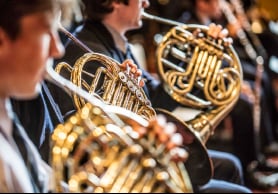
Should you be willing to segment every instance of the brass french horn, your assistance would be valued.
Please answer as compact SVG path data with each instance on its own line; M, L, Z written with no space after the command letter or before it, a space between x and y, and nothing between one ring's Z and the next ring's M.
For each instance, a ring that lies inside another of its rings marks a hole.
M211 135L213 135L215 129L219 124L230 112L239 98L242 81L242 70L240 61L237 54L232 46L227 44L221 40L215 40L206 35L208 27L203 25L193 24L186 24L159 17L143 12L143 18L153 21L173 26L162 38L161 42L157 46L157 70L160 78L164 84L164 88L172 98L183 105L200 111L200 113L194 118L185 122L187 127L195 133L196 137L204 146ZM196 36L196 30L199 31ZM189 170L192 167L187 166Z
M172 160L172 149L167 149L163 143L159 142L156 138L155 128L150 125L148 121L136 114L123 108L105 104L102 100L93 96L87 92L61 76L54 71L52 66L48 64L47 69L48 76L47 79L66 90L70 90L88 102L81 108L64 123L59 124L55 129L52 136L52 144L51 163L54 173L54 192L92 192L97 193L120 192L127 193L131 192L158 193L165 192L188 193L193 191L190 179L184 166L183 161L176 161ZM144 128L149 131L142 136L133 129ZM186 153L186 149L180 148ZM68 188L65 190L65 182Z
M173 99L186 106L192 108L205 111L199 116L191 121L187 122L196 132L197 130L203 142L207 141L214 129L231 110L238 99L241 89L242 73L241 64L237 54L231 45L226 45L218 40L214 40L205 35L209 27L203 25L193 24L186 25L182 23L176 22L148 14L144 12L143 15L145 19L152 20L174 26L163 37L157 48L157 67L159 75L164 84L165 89ZM197 36L193 34L197 29L200 30Z
M242 77L241 65L236 54L231 45L226 45L219 40L215 41L206 36L207 27L199 25L186 25L147 14L143 13L144 18L166 23L174 26L163 38L162 42L158 46L157 52L158 70L160 77L164 84L164 88L169 94L173 98L183 105L200 110L202 112L191 120L185 122L174 116L168 111L161 109L153 110L142 89L135 84L139 82L130 77L118 68L118 63L106 56L92 52L83 44L63 28L61 30L65 32L76 43L88 52L78 59L74 65L70 65L63 62L57 65L56 71L59 72L64 68L70 71L71 77L71 81L78 87L85 89L93 96L101 100L106 104L122 108L126 110L130 110L143 119L148 120L158 114L162 114L166 115L167 121L175 123L176 127L183 137L184 148L188 151L189 155L185 163L190 179L193 184L205 184L211 178L212 172L212 164L207 152L205 144L223 118L230 112L239 96ZM86 63L93 60L104 64L93 75L92 72L84 72L83 68ZM81 96L73 94L73 98L77 107L83 108L88 101ZM101 95L95 93L98 82L102 76L105 83L102 86L103 93L108 95ZM92 78L92 82L86 83L81 77L85 75ZM70 131L76 125L71 123L68 130ZM194 33L198 28L200 32L197 37ZM97 145L99 150L104 149ZM128 145L122 145L123 148Z

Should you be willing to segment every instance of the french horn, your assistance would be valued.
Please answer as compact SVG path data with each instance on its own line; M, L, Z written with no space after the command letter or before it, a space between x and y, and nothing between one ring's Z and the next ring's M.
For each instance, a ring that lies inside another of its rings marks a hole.
M241 65L237 56L231 45L227 45L219 40L213 40L206 36L207 27L199 25L187 25L143 13L144 18L166 23L174 26L163 38L162 42L158 45L157 54L158 69L159 75L164 84L165 89L173 99L182 104L189 107L201 110L201 113L189 121L183 121L176 117L166 110L160 109L154 110L146 97L142 88L138 87L138 81L129 76L119 69L118 64L115 60L101 54L90 51L87 47L63 28L60 29L67 34L72 40L84 49L86 53L75 62L77 63L70 65L63 62L57 65L55 71L59 72L63 69L69 70L71 82L76 86L87 90L90 94L108 105L112 105L132 112L143 119L148 120L156 116L158 113L166 116L168 122L174 122L183 139L184 147L188 153L188 158L184 164L192 184L204 184L208 182L212 175L212 163L208 155L205 144L223 118L231 111L239 96L242 77ZM84 65L93 60L104 64L94 74L83 70ZM76 105L80 110L84 107L88 101L81 96L73 94L73 98ZM104 81L101 85L103 91L107 91L109 95L100 95L95 93L99 80ZM88 83L81 77L85 75L92 78L92 82ZM198 28L200 31L196 37L195 33ZM70 124L71 128L75 125Z
M188 193L193 191L190 179L188 175L182 160L176 161L172 159L173 153L173 149L168 149L164 144L157 140L155 129L146 119L126 109L106 104L101 100L67 80L55 72L52 65L47 65L47 80L50 81L64 89L70 90L86 100L86 104L81 108L64 123L59 124L55 129L52 135L51 148L52 146L51 163L54 173L54 186L53 191L58 192L103 192L101 193L116 192L152 192L159 193L163 192ZM141 135L133 129L144 128L149 132ZM187 156L185 147L179 149L184 156L185 160ZM65 190L64 183L68 184Z
M145 19L173 26L162 38L161 42L158 43L156 52L157 66L157 72L164 85L165 91L176 101L183 105L200 111L200 113L192 119L185 122L187 127L194 132L201 144L205 145L210 136L214 134L214 131L221 121L230 113L238 99L240 94L243 74L241 64L237 54L231 44L227 44L222 40L217 40L213 39L207 35L208 27L203 25L195 24L186 24L159 17L143 12L143 19Z
M175 26L166 33L157 47L157 67L158 73L164 85L165 90L175 100L184 105L194 109L205 110L206 114L201 113L203 118L207 114L207 122L199 120L192 121L187 124L194 125L192 129L202 128L205 132L200 133L203 140L205 143L214 130L208 130L202 125L198 128L195 123L209 123L211 120L210 127L215 128L219 123L231 110L238 99L241 90L242 74L241 64L237 54L231 45L226 45L222 40L214 40L206 35L208 28L207 26L195 24L185 24L154 16L143 12L143 18ZM196 35L193 34L197 29L201 31Z
M194 132L197 138L204 147L207 141L221 121L227 116L234 106L238 99L240 94L243 74L240 61L236 52L231 44L227 44L222 40L217 40L213 39L207 35L208 27L203 25L193 24L186 24L159 17L143 12L143 19L145 19L173 26L162 38L161 42L158 43L156 52L157 66L157 71L160 78L164 85L165 91L176 101L183 105L200 111L200 113L191 120L185 121L187 128ZM192 168L189 165L188 169Z

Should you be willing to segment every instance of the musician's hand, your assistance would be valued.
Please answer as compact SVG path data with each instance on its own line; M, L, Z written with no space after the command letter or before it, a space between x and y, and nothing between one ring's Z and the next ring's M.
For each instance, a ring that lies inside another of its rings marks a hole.
M229 33L229 32L226 28L222 28L224 27L220 25L216 25L215 23L211 23L209 26L209 28L207 32L207 35L211 38L216 40L218 39L223 40L226 45L228 45L232 44L233 41L232 38L228 37Z
M227 24L227 28L231 37L236 38L239 36L237 35L240 30L242 30L242 28L241 24L237 21L232 24L231 23Z
M143 85L145 84L143 79L141 79L142 74L142 70L141 70L137 68L136 63L135 65L132 59L128 59L126 60L121 64L120 65L121 69L125 71L131 76L135 79L139 80L138 81L138 85L141 87L145 86Z
M165 145L167 150L168 150L171 155L171 159L177 161L177 160L182 161L186 160L188 156L188 155L187 151L183 148L182 149L183 142L183 138L181 134L177 132L177 129L173 122L167 122L165 116L161 115L157 115L157 117L150 120L149 127L151 127L154 131L160 143Z

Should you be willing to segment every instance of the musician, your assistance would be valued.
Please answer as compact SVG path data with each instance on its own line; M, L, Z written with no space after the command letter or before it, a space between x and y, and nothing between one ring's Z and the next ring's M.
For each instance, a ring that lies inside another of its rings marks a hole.
M99 0L93 1L88 1L84 0L86 20L82 26L77 27L74 35L92 50L104 54L113 58L117 61L121 63L127 58L131 57L136 64L136 61L129 49L129 45L125 36L126 32L133 29L137 29L142 26L142 22L140 16L141 11L149 6L149 0L112 0L103 2ZM179 106L164 90L161 83L156 80L147 72L142 70L143 72L142 76L145 80L144 90L151 100L153 107L157 107L164 108L171 111L176 107ZM214 171L214 175L220 177L226 180L230 179L233 182L242 183L241 174L241 168L237 159L230 160L231 156L227 154L228 158L222 158L219 160L219 166L216 161L214 166L220 170ZM250 190L242 186L220 180L212 180L202 188L196 185L196 191L203 192L207 191L212 192L222 191L223 192L250 192ZM83 55L86 51L82 50L79 46L72 42L70 42L66 47L65 57L58 61L63 61L73 65L78 58ZM51 91L57 104L61 107L63 114L66 114L70 109L71 104L67 108L65 96L60 94L53 88ZM222 28L214 26L216 34L216 36L224 36L224 32L220 32ZM95 72L96 68L97 67L88 65L86 71ZM226 164L221 164L222 159L225 160ZM237 163L232 163L236 161Z
M262 141L262 145L267 147L276 142L276 149L277 149L277 133L275 128L277 120L277 111L275 105L275 98L274 89L272 86L272 80L273 74L269 67L269 57L273 55L273 51L269 49L269 42L265 42L265 37L271 42L272 48L275 48L277 41L274 36L271 36L267 31L257 34L251 30L251 26L250 19L248 14L248 10L256 5L255 1L238 1L231 1L232 3L234 10L236 18L236 21L232 23L227 19L227 28L229 29L234 40L235 48L239 55L240 59L242 63L244 78L250 82L256 82L258 76L257 72L257 61L253 59L255 57L248 54L247 49L250 45L254 49L256 56L260 56L264 59L263 64L264 70L261 77L260 89L262 93L261 98L261 103L260 105L264 116L261 120L261 130L269 131L266 137ZM246 35L247 39L240 38L237 34L241 29ZM273 150L273 152L277 152L277 150ZM264 147L262 148L264 152Z
M276 171L277 167L266 162L264 154L264 148L275 144L275 139L273 134L274 128L273 113L272 109L273 105L273 100L268 100L272 94L269 88L270 84L266 73L263 76L263 80L262 87L266 87L266 89L262 89L261 95L260 112L262 113L260 118L253 118L254 98L253 89L256 71L255 64L250 64L250 60L246 55L244 49L236 37L232 36L235 42L233 45L238 53L243 67L244 79L241 96L231 113L233 130L233 152L240 158L246 177L247 175L247 166L253 161L259 161L260 168L267 170L272 170ZM179 21L186 23L197 23L205 25L208 25L212 22L221 24L225 26L226 20L223 13L221 0L194 0L189 8L181 14ZM256 135L254 124L254 120L257 119L261 120L260 133ZM268 185L258 182L252 182L248 181L252 186L265 187ZM251 2L246 1L246 6L250 6ZM232 28L228 28L230 33L236 35L230 29ZM228 1L224 0L229 7ZM271 152L275 151L273 148Z
M1 76L0 83L0 142L1 146L0 155L0 192L26 192L30 193L35 192L49 192L50 168L43 161L34 145L26 134L15 113L12 109L10 99L12 97L18 99L31 99L37 96L41 88L41 82L44 76L45 68L46 63L54 58L59 57L63 54L63 47L59 39L57 29L57 19L59 7L58 1L50 0L23 0L19 1L9 0L0 0L0 64L1 68L0 75ZM20 151L24 146L28 152L27 156L32 165L27 166ZM19 141L22 141L21 145Z
M253 0L248 5L248 1L241 1L242 4L245 12L245 16L249 21L250 19L250 25L253 26L253 24L257 23L260 25L261 29L256 31L254 30L253 34L258 37L261 45L258 46L264 47L263 48L267 54L267 58L264 67L266 72L269 76L273 86L272 89L273 89L276 96L276 102L277 100L277 91L276 94L277 89L277 85L275 85L275 80L276 82L278 78L278 74L277 67L275 70L275 64L277 64L277 61L273 60L272 62L272 57L273 59L278 57L278 51L277 53L278 45L278 35L272 27L271 23L275 21L275 17L271 18L268 12L270 10L264 10L264 8L259 5L258 2ZM278 113L278 106L276 106L276 113L274 116L274 120L276 120L276 130L278 125L277 121ZM277 140L278 135L277 133L274 134ZM267 150L271 152L271 149Z

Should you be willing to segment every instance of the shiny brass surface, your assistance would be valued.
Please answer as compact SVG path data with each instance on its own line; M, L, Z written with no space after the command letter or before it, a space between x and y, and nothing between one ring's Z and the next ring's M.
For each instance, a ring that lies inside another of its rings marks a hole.
M187 107L198 110L200 113L194 118L185 122L185 128L194 134L196 142L191 146L191 150L196 150L195 146L201 150L200 145L204 147L207 141L221 121L227 116L234 106L238 99L241 91L242 75L241 63L232 45L227 44L222 40L212 38L207 35L208 27L203 25L193 24L185 24L151 15L147 13L143 12L143 18L173 26L163 37L157 48L157 69L160 78L164 84L164 89L173 99ZM194 154L190 154L187 164L191 164L187 166L188 172L195 171L193 179L191 175L192 180L208 180L211 174L211 170L202 173L196 169L191 169L195 166L191 163L197 164L197 160L193 159L190 162L190 158ZM199 161L204 170L211 168L207 154L204 154L203 160ZM198 155L197 159L200 159L200 155Z
M192 192L191 182L186 170L182 162L172 162L170 159L170 151L157 149L159 142L156 142L157 147L151 147L141 142L148 142L150 135L155 133L154 129L137 122L130 117L130 112L124 109L116 115L126 124L121 127L108 117L103 110L88 103L86 104L64 124L60 124L55 130L52 136L53 145L52 154L52 164L55 174L57 192L62 192L63 189L60 183L63 181L69 184L69 192L103 192L108 193L122 192L126 193L135 192L178 192L187 193ZM141 137L135 132L130 129L140 127L148 127L149 133ZM165 176L161 177L162 173Z
M163 143L157 140L156 135L155 127L149 125L149 122L141 116L124 108L107 104L101 99L90 94L86 91L75 84L59 75L49 64L47 67L48 80L60 86L64 89L73 92L86 101L82 107L64 123L59 124L55 129L52 135L51 148L51 164L54 174L54 192L65 192L64 183L68 184L68 191L71 192L109 193L122 192L167 192L189 193L193 192L191 181L182 161L171 161L171 149L166 149ZM144 128L149 132L140 135L135 129L139 129Z
M201 140L205 143L213 132L216 127L221 121L232 109L240 94L242 79L242 71L240 62L237 54L231 45L226 44L220 40L214 40L206 34L208 27L201 25L184 24L162 18L145 13L143 13L144 18L167 24L174 26L163 37L157 48L157 62L159 75L164 84L165 89L173 99L184 105L194 109L203 110L198 116L187 123L193 130L199 134ZM199 30L198 34L195 30Z
M101 99L106 103L112 105L119 106L131 111L141 116L146 119L150 119L155 116L155 112L151 105L151 104L144 92L142 87L138 87L138 80L132 77L126 72L120 69L118 62L107 56L97 53L91 53L93 52L85 54L78 59L72 67L68 64L64 62L59 63L54 70L59 73L64 70L67 70L70 74L70 80L77 86L82 88L87 91L91 94ZM77 94L76 95L73 91L72 95L75 105L79 109L87 102ZM99 67L94 74L91 72L85 72L85 67L89 62L93 62L100 63ZM83 79L83 75L88 77L91 79ZM103 91L99 94L98 91Z
M135 80L119 68L119 64L108 57L97 53L90 52L79 58L73 66L62 62L57 67L55 71L59 72L63 69L70 72L70 80L76 87L86 90L90 97L86 98L72 90L73 99L77 108L79 109L79 113L66 123L60 127L65 134L53 136L54 145L61 143L58 154L53 152L54 158L58 158L54 165L58 165L57 177L66 178L67 183L73 175L77 175L74 182L75 186L73 191L92 192L169 192L192 192L191 184L205 184L212 176L212 164L207 152L205 144L223 118L231 111L239 96L240 92L242 76L241 65L236 54L231 45L226 45L220 40L214 40L206 36L207 27L197 25L186 25L171 21L144 13L145 18L167 23L174 26L163 38L162 42L158 45L157 56L159 74L165 89L173 99L186 106L200 110L202 112L191 120L184 122L177 118L167 111L159 109L154 110L146 97L142 88L138 87L138 80ZM176 125L184 140L184 147L189 154L185 164L169 162L167 151L155 146L151 131L142 138L135 137L133 129L141 125L140 119L147 122L159 113L166 116L168 122L172 122ZM94 61L101 63L103 67L98 69L95 74L83 70L86 63ZM99 114L92 112L95 106L103 110L95 103L90 102L90 98L100 100L107 106L115 107L106 109ZM92 78L90 83L81 78L84 74ZM80 117L84 107L88 113L86 117ZM97 83L102 80L101 88L97 88ZM108 119L107 115L111 118L111 114L118 119ZM197 29L201 30L198 35L194 34ZM94 106L86 108L88 102ZM104 92L100 94L96 92L100 89ZM74 142L66 142L67 137ZM101 134L98 136L91 135L94 133ZM139 98L134 90L140 93ZM57 179L58 183L63 179ZM62 140L57 139L61 136ZM78 151L77 157L75 152Z

